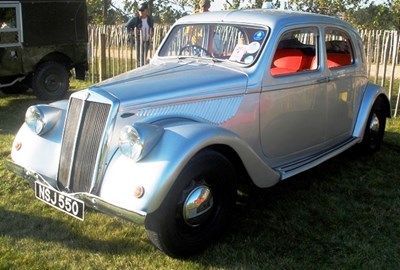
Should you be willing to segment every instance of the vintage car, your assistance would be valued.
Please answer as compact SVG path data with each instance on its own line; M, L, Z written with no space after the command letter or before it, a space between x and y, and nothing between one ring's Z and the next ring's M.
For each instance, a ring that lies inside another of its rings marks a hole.
M204 13L183 17L174 24L149 64L72 94L69 100L28 107L25 121L15 138L12 148L12 159L8 163L9 168L30 181L37 198L79 219L84 219L85 206L144 225L150 239L160 250L173 257L185 257L202 251L223 232L234 209L239 181L248 180L259 188L266 188L317 165L356 145L368 152L378 151L383 138L386 120L391 114L389 101L384 89L368 81L366 59L360 35L348 24L333 17L304 13L262 9Z

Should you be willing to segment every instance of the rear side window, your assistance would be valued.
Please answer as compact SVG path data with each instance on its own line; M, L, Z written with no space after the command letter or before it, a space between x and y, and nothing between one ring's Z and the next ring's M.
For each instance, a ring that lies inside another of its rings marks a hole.
M318 29L311 27L309 28L304 28L291 30L284 33L280 39L271 64L270 71L272 76L277 76L294 74L299 72L315 70L318 68L318 50L317 46L318 42Z
M351 41L349 37L345 32L341 30L328 28L325 33L325 42L326 48L327 64L328 68L339 68L345 66L352 65L354 62L354 58Z

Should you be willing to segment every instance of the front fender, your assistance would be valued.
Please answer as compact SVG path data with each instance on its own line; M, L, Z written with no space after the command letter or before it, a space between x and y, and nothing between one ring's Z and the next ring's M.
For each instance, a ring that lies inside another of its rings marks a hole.
M118 150L113 157L108 167L103 180L100 192L100 197L109 202L129 210L139 210L148 213L154 212L159 207L182 170L192 157L201 150L212 145L226 145L232 148L239 155L248 171L255 184L261 187L271 186L278 182L280 178L280 174L267 166L251 148L236 135L232 132L223 128L203 123L189 122L182 122L177 124L164 127L165 131L159 142L154 148L143 160L136 162L126 157ZM136 198L133 193L138 186L144 187L144 195L140 198Z
M57 177L57 171L60 158L61 141L63 128L66 115L67 101L59 101L47 105L60 110L60 115L58 120L54 126L49 131L42 135L38 135L31 131L25 122L21 127L15 137L11 153L12 160L19 165L32 170L45 176L49 179L53 179L50 182L54 184Z
M378 85L372 83L368 83L364 94L361 103L359 112L357 118L356 124L353 132L353 136L362 139L364 135L364 133L367 123L370 112L374 103L377 98L382 98L386 105L386 116L390 118L391 116L391 110L390 103L388 97L384 88Z

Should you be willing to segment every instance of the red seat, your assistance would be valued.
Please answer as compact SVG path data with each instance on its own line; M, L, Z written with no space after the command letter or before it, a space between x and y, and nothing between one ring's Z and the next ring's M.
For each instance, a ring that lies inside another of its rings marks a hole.
M338 67L352 64L352 62L351 55L347 53L327 53L327 64L329 68L336 67Z
M275 54L271 68L271 73L273 76L276 75L295 73L304 69L307 62L307 58L301 50L297 49L278 49Z

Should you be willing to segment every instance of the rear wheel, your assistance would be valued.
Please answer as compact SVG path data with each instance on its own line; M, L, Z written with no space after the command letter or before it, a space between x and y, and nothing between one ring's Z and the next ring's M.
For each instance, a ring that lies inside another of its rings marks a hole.
M44 63L39 66L33 75L32 85L36 95L39 99L48 100L55 100L60 99L64 97L69 87L69 72L66 67L62 64L57 62L50 61Z
M381 146L383 140L386 122L385 108L385 104L381 99L377 99L374 104L371 110L368 120L363 139L362 144L363 149L368 152L375 152L379 150Z
M145 226L150 240L161 250L170 256L175 257L186 257L202 251L221 235L228 223L235 200L236 188L236 184L234 168L227 158L221 154L212 150L204 150L191 159L178 177L164 201L157 211L148 215Z

